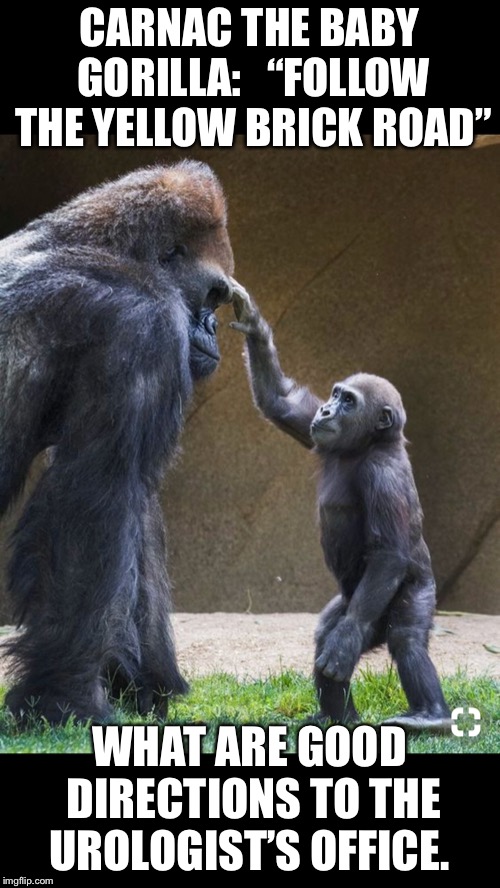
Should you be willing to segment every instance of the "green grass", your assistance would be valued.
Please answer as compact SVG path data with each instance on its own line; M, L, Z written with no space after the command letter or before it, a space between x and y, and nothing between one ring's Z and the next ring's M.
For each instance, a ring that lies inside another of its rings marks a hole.
M202 723L208 727L204 751L213 752L217 726L221 724L287 725L290 750L294 750L297 730L316 709L315 693L310 677L290 670L263 680L239 681L231 675L217 674L191 680L191 691L189 696L172 701L169 710L169 722L180 724ZM500 753L500 683L489 677L470 678L463 672L443 679L444 693L451 708L473 706L481 712L481 733L474 738L422 733L410 737L407 751L422 753ZM72 753L91 752L90 735L87 727L71 723L57 729L39 722L31 724L27 730L21 730L2 704L0 710L0 753ZM395 670L389 669L381 674L365 670L354 683L353 690L356 705L364 723L373 724L405 710L406 702ZM142 719L132 712L116 707L116 722L124 724L155 723L152 718ZM467 727L467 721L461 721L460 727ZM0 700L3 705L3 691Z

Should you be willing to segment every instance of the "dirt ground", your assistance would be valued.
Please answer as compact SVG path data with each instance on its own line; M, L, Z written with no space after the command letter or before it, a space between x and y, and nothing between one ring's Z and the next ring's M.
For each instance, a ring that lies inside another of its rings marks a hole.
M172 616L179 662L184 674L189 677L215 672L224 672L236 675L239 679L264 678L290 668L310 675L313 655L313 638L317 615L309 613L244 614L238 613L178 613ZM430 645L431 656L440 674L453 674L459 669L470 675L486 675L500 679L500 616L474 614L452 615L437 614ZM364 656L359 664L361 668L383 669L390 661L385 648ZM0 682L5 680L5 663L0 659ZM5 627L1 631L3 640L7 636ZM487 648L497 648L497 654Z
M289 668L308 674L312 671L313 637L318 615L309 613L244 614L216 613L202 614L181 613L174 615L174 627L179 661L185 673L192 676L217 671L228 672L242 678L262 678ZM500 616L469 614L463 616L437 615L430 645L431 656L440 674L451 674L462 668L470 675L486 674L500 679ZM391 661L384 648L364 656L359 664L361 668L383 669ZM485 646L498 648L499 653L489 652Z

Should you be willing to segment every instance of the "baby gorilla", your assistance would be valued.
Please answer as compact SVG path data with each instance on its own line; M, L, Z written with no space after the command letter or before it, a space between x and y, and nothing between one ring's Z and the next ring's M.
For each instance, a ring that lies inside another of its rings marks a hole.
M427 649L436 598L435 584L429 552L422 534L422 513L403 434L406 417L400 394L388 380L361 372L335 385L326 404L282 373L270 328L245 290L235 283L233 297L237 321L230 326L246 334L247 369L255 403L267 419L317 453L320 463L318 499L322 547L327 565L338 581L340 592L322 611L316 633L315 680L320 708L319 718L348 723L359 719L351 695L350 680L361 654L385 642L396 662L401 682L409 703L409 712L392 719L390 723L416 728L446 728L450 723L450 714Z

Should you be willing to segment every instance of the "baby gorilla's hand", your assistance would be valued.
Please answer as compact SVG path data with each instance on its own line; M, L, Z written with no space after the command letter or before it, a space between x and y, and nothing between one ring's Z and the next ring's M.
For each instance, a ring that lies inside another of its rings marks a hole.
M326 637L321 651L316 660L315 666L328 678L338 681L349 681L362 652L362 634L355 622L347 617L343 617Z
M260 313L258 308L246 290L232 278L231 283L233 287L232 294L232 301L236 318L236 322L232 322L228 325L233 329L237 330L248 336L260 337L265 332L267 335L267 325Z

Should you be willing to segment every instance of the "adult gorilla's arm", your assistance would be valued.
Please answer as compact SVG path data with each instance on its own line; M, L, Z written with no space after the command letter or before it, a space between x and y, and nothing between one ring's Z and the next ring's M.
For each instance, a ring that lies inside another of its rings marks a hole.
M281 429L310 449L314 446L310 434L311 422L322 402L308 389L297 384L293 379L286 377L281 368L271 329L250 296L240 285L233 281L233 303L237 321L230 324L232 328L244 333L246 337L246 361L248 376L256 405L263 415Z

